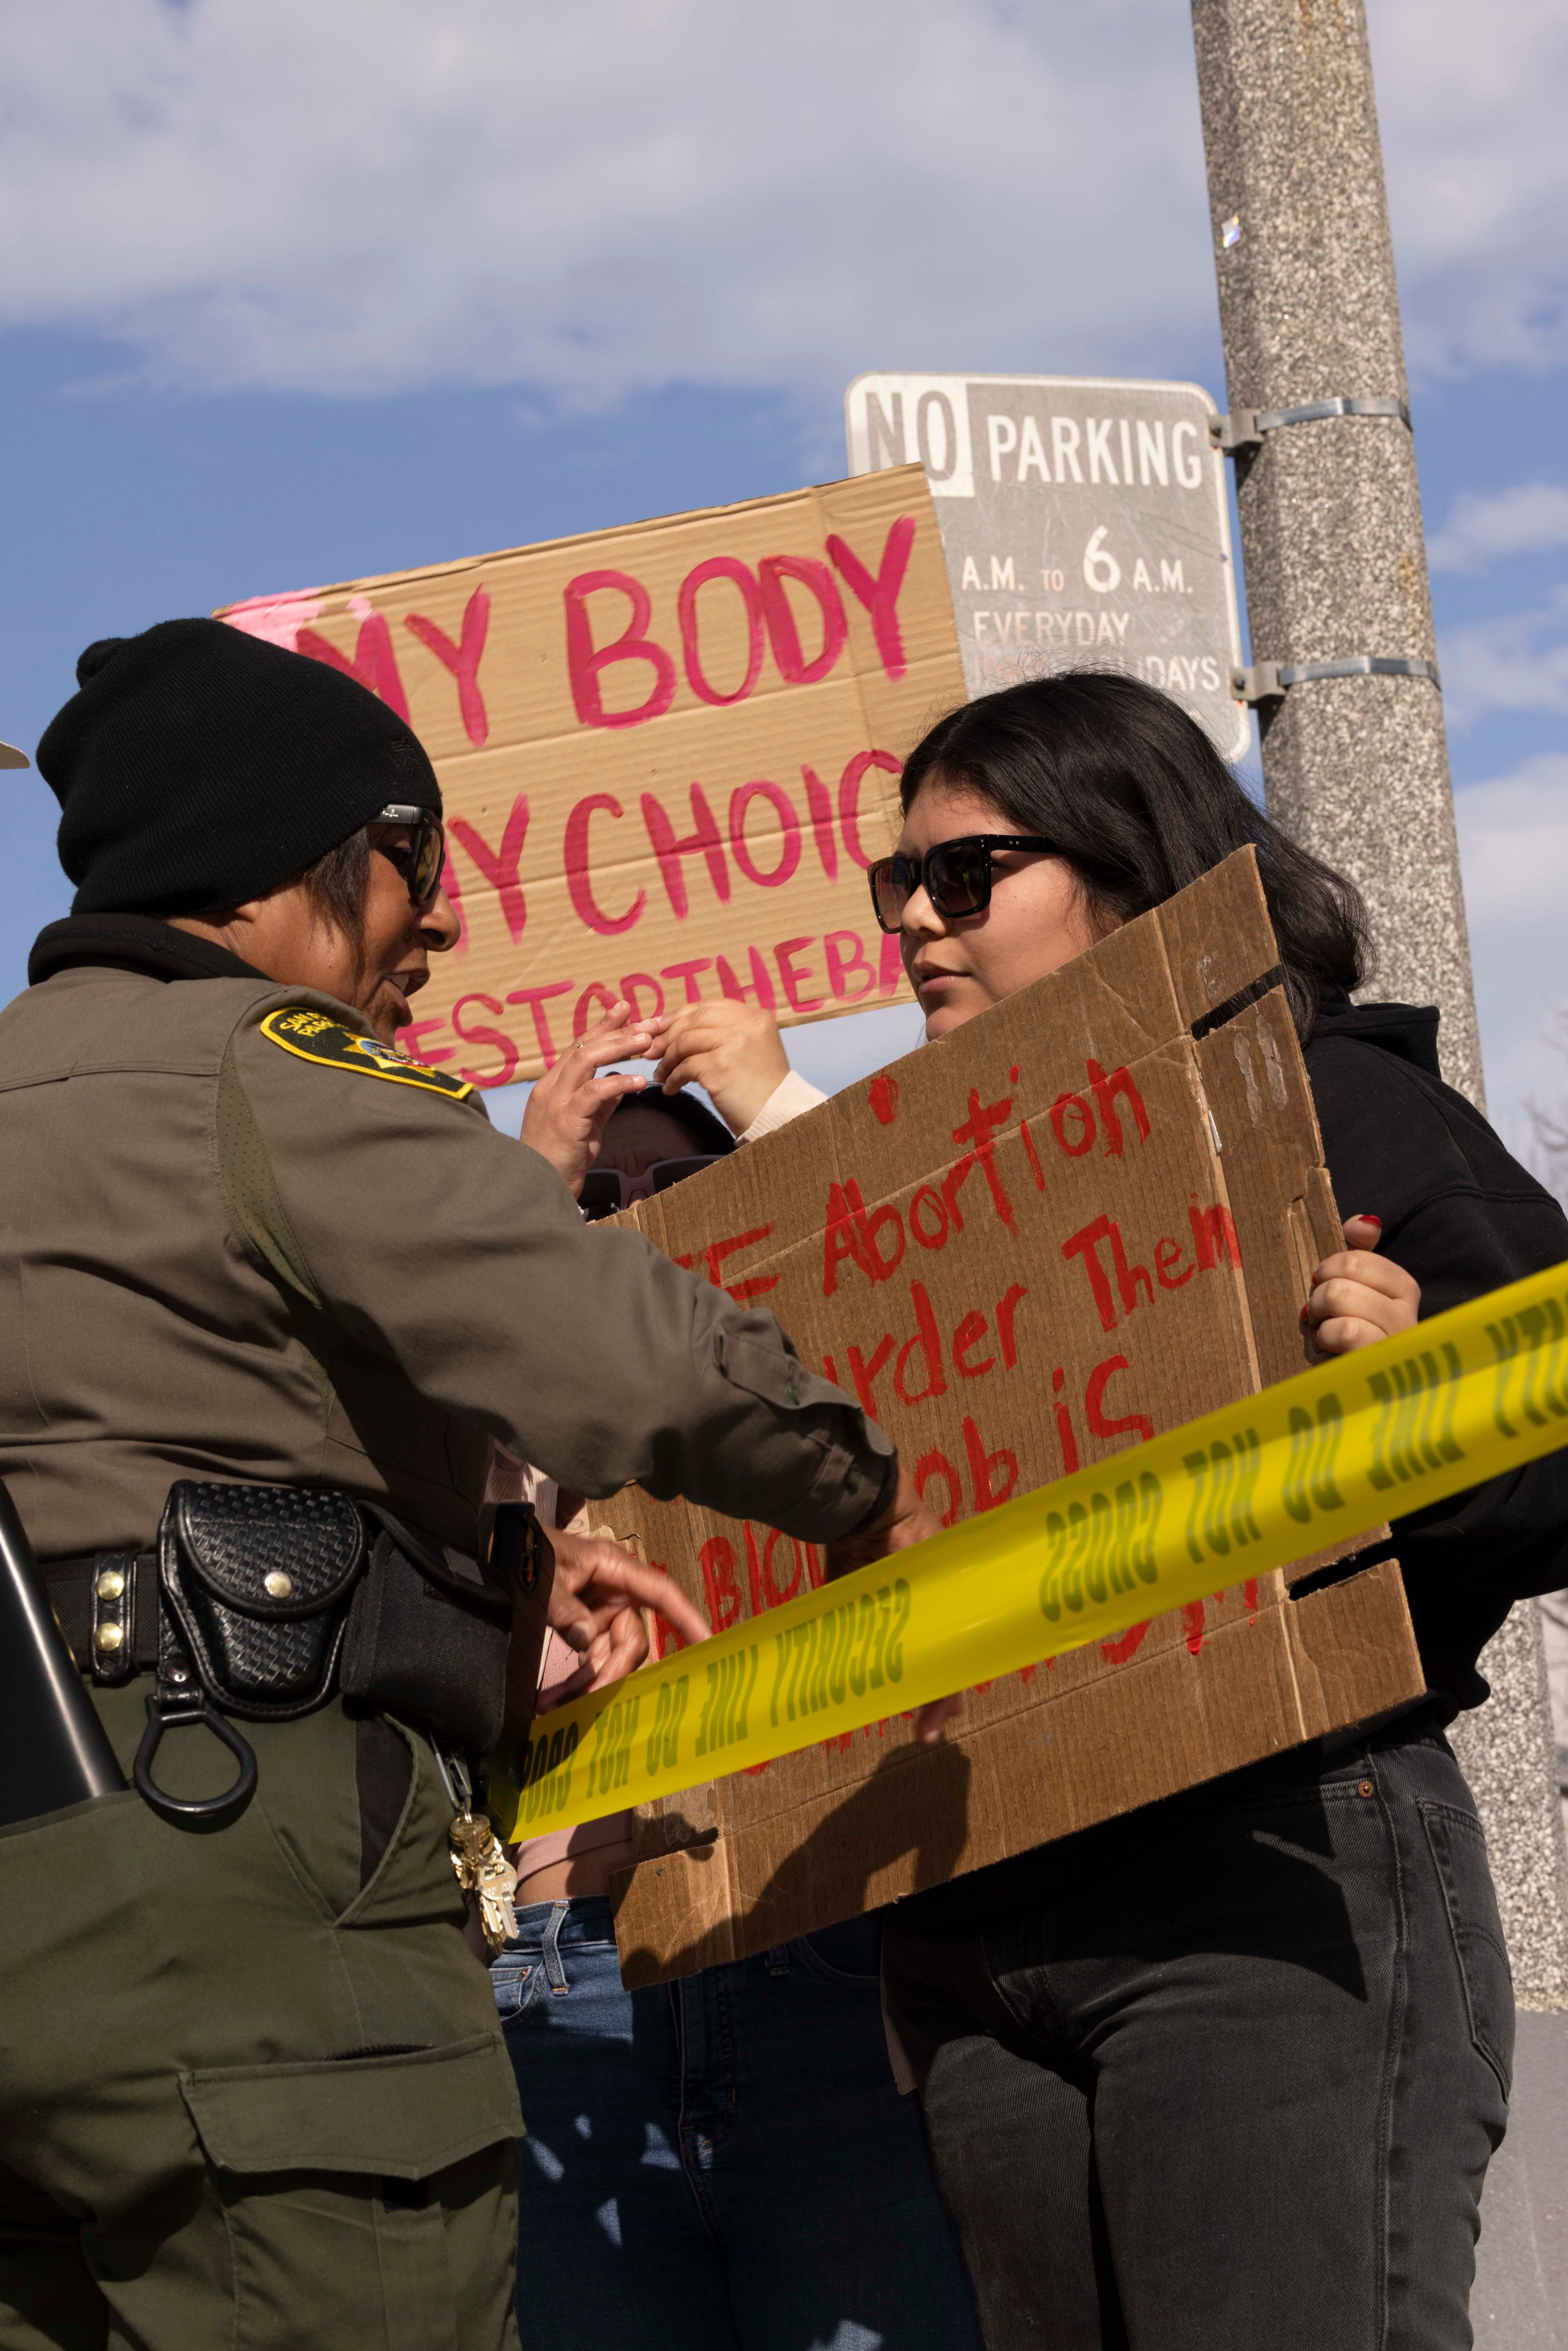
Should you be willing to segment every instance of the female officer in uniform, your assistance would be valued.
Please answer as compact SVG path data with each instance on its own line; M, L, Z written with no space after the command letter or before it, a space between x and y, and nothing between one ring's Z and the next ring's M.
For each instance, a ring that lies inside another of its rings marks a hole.
M249 1802L222 1804L235 1771L218 1701L165 1735L150 1766L159 1809L134 1791L0 1832L0 2351L73 2345L481 2347L511 2344L516 2093L447 1850L453 1806L432 1741L409 1726L473 1697L446 1669L485 1610L476 1519L492 1437L587 1497L633 1480L838 1548L849 1566L929 1529L878 1431L801 1364L768 1314L741 1310L630 1233L588 1233L557 1170L492 1131L470 1083L390 1050L455 920L441 893L440 789L410 729L351 678L214 622L192 619L90 647L37 758L61 803L60 855L78 896L35 946L28 990L0 1016L0 1461L126 1774L158 1719L178 1725L193 1679L271 1672L266 1640L333 1625L316 1537L382 1512L342 1638L303 1708L256 1708L228 1735L254 1751L258 1780ZM613 1648L636 1571L605 1567L557 1607L571 1638ZM230 1509L304 1530L256 1583ZM565 1107L592 1124L626 1084L583 1070ZM225 1650L222 1595L244 1591L261 1648ZM382 1670L382 1639L402 1642L402 1683Z

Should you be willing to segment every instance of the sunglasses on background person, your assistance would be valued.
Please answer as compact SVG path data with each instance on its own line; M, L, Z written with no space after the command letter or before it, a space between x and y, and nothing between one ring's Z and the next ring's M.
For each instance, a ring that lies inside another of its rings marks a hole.
M403 878L413 907L420 911L433 900L439 887L444 862L444 825L428 810L419 806L389 803L370 824L371 846L390 861ZM388 841L376 837L380 827L392 827L410 836L405 841Z
M612 1169L593 1169L584 1177L579 1204L586 1219L591 1222L618 1212L634 1203L671 1188L674 1185L715 1163L724 1155L715 1153L687 1155L656 1162L635 1177Z
M880 928L890 935L901 930L903 914L912 896L923 885L935 910L949 921L977 914L989 904L993 888L992 858L997 852L1023 851L1055 853L1056 844L1039 836L977 835L955 838L928 851L924 859L899 853L873 862L867 872L873 907Z

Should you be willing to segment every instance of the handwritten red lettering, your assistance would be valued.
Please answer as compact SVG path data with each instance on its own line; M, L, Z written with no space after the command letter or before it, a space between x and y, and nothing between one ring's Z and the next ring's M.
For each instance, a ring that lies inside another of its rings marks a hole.
M1015 1283L1007 1291L996 1307L997 1326L1004 1366L1009 1369L1017 1366L1018 1353L1015 1334L1015 1317L1018 1306L1028 1295L1027 1287Z
M1045 1180L1040 1156L1026 1119L1020 1115L1019 1126L1020 1135L1030 1167L1038 1190L1043 1193L1045 1189Z
M938 1515L942 1527L951 1526L957 1520L962 1503L962 1489L958 1473L946 1455L937 1449L922 1456L912 1473L917 1492L925 1500L929 1483L934 1477L941 1477L947 1486L947 1505Z
M460 1066L459 1072L465 1081L484 1089L506 1085L514 1076L519 1058L518 1050L505 1031L488 1026L465 1022L464 1016L469 1006L477 1004L492 1015L499 1016L504 1011L501 1002L485 994L469 994L459 998L454 1006L451 1021L459 1038L465 1043L489 1047L502 1054L502 1065L498 1071L485 1072Z
M623 977L620 983L622 998L631 1004L634 1020L655 1017L663 1012L664 1005L664 993L658 981L651 974L632 973ZM640 993L647 991L654 998L648 1013L641 1012L638 1000Z
M485 586L477 585L466 601L461 623L460 641L457 644L435 623L420 614L405 614L405 625L456 679L460 715L469 740L477 747L486 741L489 729L486 711L476 676L486 637L490 601Z
M1126 1357L1118 1354L1096 1365L1089 1378L1085 1394L1085 1413L1091 1433L1106 1439L1130 1433L1135 1434L1141 1442L1152 1441L1155 1432L1152 1421L1144 1415L1134 1412L1119 1418L1108 1418L1103 1410L1104 1391L1112 1377L1129 1368Z
M788 1003L794 1011L806 1014L821 1008L827 999L821 997L805 998L800 991L811 983L809 972L797 968L795 960L800 952L811 946L814 943L809 935L778 943L774 951L776 963Z
M828 566L814 559L785 554L764 558L758 566L758 585L772 652L780 674L789 684L812 684L830 674L841 655L847 638L848 624L841 599ZM783 582L790 579L808 590L818 603L822 630L822 649L809 662L804 656L795 615Z
M1011 1098L982 1107L977 1089L970 1087L968 1099L969 1119L952 1132L955 1142L970 1141L972 1147L949 1170L942 1184L942 1196L958 1230L963 1230L963 1219L956 1204L956 1194L969 1170L977 1165L986 1177L997 1215L1016 1234L1017 1227L1011 1203L995 1164L993 1135L1004 1124L1011 1107Z
M350 658L313 628L302 627L296 632L295 650L354 678L385 702L408 724L410 714L387 619L382 615L366 611L361 620L354 655ZM357 597L350 601L350 611L362 601Z
M612 819L620 819L623 812L619 799L608 793L595 793L577 802L570 813L565 832L564 859L569 892L574 910L586 927L601 935L612 936L625 932L638 921L646 904L646 891L639 886L628 909L620 915L610 915L600 907L591 890L589 827L593 815L601 810Z
M448 819L448 830L497 893L508 932L515 944L522 938L527 920L526 903L520 879L520 862L529 821L529 804L526 795L517 794L505 825L499 851L493 850L471 821L462 818Z
M716 1634L740 1620L742 1613L742 1595L735 1576L736 1561L733 1546L726 1537L715 1537L703 1544L699 1556L710 1626Z
M886 1128L894 1123L897 1114L900 1091L898 1081L883 1071L873 1077L868 1088L868 1103L880 1124Z
M1199 1209L1196 1194L1190 1196L1189 1216L1197 1266L1207 1270L1228 1258L1229 1261L1239 1268L1242 1260L1235 1228L1228 1207L1219 1203L1206 1210Z
M1190 1280L1197 1269L1196 1265L1188 1265L1184 1271L1173 1278L1174 1269L1180 1261L1183 1255L1181 1245L1173 1237L1166 1236L1156 1242L1155 1253L1155 1274L1161 1287L1167 1290L1178 1289Z
M873 750L855 754L845 766L840 782L838 799L840 828L847 854L865 871L873 861L864 852L859 831L859 792L864 775L873 768L895 776L902 774L902 764L883 751ZM892 938L895 953L898 946L895 934Z
M1123 1131L1114 1104L1118 1092L1125 1098L1137 1127L1140 1142L1146 1141L1151 1129L1143 1100L1125 1066L1119 1067L1108 1076L1098 1061L1090 1058L1086 1066L1106 1138L1106 1155L1121 1155L1124 1146Z
M874 1382L893 1353L894 1342L891 1334L884 1334L873 1351L869 1363L864 1360L858 1346L852 1343L847 1349L849 1364L857 1396L862 1407L870 1417L880 1420L874 1395Z
M835 1000L857 1001L875 987L876 974L865 957L860 935L841 929L828 933L823 941L828 979L831 994ZM852 974L863 974L863 985L852 989L847 984Z
M910 1406L938 1397L946 1392L940 1336L929 1297L923 1284L917 1281L911 1284L911 1296L916 1317L916 1332L900 1350L894 1370L894 1390L902 1402ZM906 1366L918 1349L924 1361L926 1384L913 1393L906 1383Z
M770 1224L713 1242L704 1250L680 1258L677 1261L689 1270L699 1256L706 1266L711 1285L724 1290L736 1302L743 1304L777 1288L779 1276L757 1277L733 1283L726 1282L720 1269L730 1256L769 1237L776 1228Z
M1095 1134L1095 1121L1086 1100L1078 1094L1065 1092L1059 1096L1050 1113L1051 1121L1060 1149L1070 1157L1081 1156L1092 1148ZM1076 1140L1070 1140L1066 1128L1069 1112L1075 1113L1079 1123Z
M833 829L831 799L827 788L810 767L802 766L801 773L814 839L825 875L831 881L836 881L838 871L838 846Z
M955 1368L962 1378L977 1378L993 1367L996 1359L993 1355L977 1364L967 1360L973 1352L987 1337L989 1327L983 1313L972 1310L964 1315L954 1334L951 1351Z
M546 986L508 991L507 1004L527 1005L531 1012L539 1052L547 1070L552 1068L559 1057L543 1007L548 1000L570 992L573 983L570 980Z
M1102 1653L1110 1663L1117 1665L1128 1662L1136 1652L1150 1629L1150 1619L1131 1626L1119 1638L1101 1643Z
M729 999L743 1002L754 998L762 1008L769 1011L777 1010L778 998L771 977L759 949L753 946L748 949L749 964L753 985L749 989L740 984L728 959L721 955L716 961L716 969L722 992Z
M643 794L642 808L650 838L674 914L680 921L688 917L689 903L682 858L700 852L705 859L715 893L721 904L727 904L732 891L719 831L701 785L695 782L689 788L694 831L677 839L673 824L659 800L653 794Z
M745 877L758 887L776 888L789 883L799 866L802 849L800 821L787 795L775 784L765 779L756 779L737 788L731 795L728 817L729 843L737 863ZM746 819L753 800L763 798L771 806L779 821L780 842L779 862L771 872L764 872L756 863L746 838Z
M975 1420L966 1415L962 1426L977 1513L997 1508L1010 1498L1016 1487L1019 1474L1016 1454L1004 1447L988 1454ZM992 1478L999 1467L1004 1482L998 1490Z
M898 517L891 526L877 572L873 575L838 534L829 535L826 544L830 559L871 618L873 638L885 673L892 681L902 680L907 667L897 612L897 602L916 532L913 517Z
M572 1025L574 1042L581 1040L591 1023L595 1008L601 1008L603 1013L608 1014L613 1008L616 999L612 992L602 983L595 982L589 985L582 992L574 1009Z
M673 703L676 681L674 663L667 653L644 634L651 614L650 598L641 582L628 573L602 569L577 576L564 590L568 668L576 713L582 725L614 729L641 724L665 714ZM644 701L632 709L612 712L603 707L602 678L606 670L627 661L647 664L654 679ZM613 590L629 598L632 612L622 635L602 647L595 648L587 600L595 593Z
M747 566L733 557L716 556L698 563L683 581L678 593L677 609L685 667L688 682L700 700L714 706L727 706L746 699L751 694L759 674L764 649L763 601L759 586ZM745 609L748 640L747 663L741 684L732 693L722 693L714 687L702 668L697 643L697 593L704 585L721 579L731 582L739 590Z
M661 968L661 977L668 981L682 980L686 1003L701 1001L701 991L697 984L698 976L711 967L711 959L704 958Z
M1079 1452L1067 1405L1061 1395L1064 1383L1064 1370L1058 1365L1052 1374L1052 1387L1056 1398L1054 1411L1063 1458L1063 1475L1072 1475L1080 1467Z

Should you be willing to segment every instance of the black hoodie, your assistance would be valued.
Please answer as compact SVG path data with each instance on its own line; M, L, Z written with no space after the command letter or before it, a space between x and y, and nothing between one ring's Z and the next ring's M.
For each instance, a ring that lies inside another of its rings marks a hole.
M1514 1161L1479 1111L1439 1077L1437 1010L1394 1004L1354 1005L1342 990L1326 990L1305 1054L1331 1177L1342 1216L1368 1212L1383 1218L1382 1250L1421 1283L1423 1318L1568 1259L1568 1221L1558 1203ZM1394 1522L1394 1552L1401 1565L1427 1681L1448 1714L1480 1704L1489 1691L1475 1661L1516 1600L1568 1585L1568 1451L1562 1452Z

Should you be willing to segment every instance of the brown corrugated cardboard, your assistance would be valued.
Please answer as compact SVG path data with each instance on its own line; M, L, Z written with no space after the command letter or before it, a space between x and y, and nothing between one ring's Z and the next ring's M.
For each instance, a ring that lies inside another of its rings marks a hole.
M622 993L643 1015L720 993L758 998L787 1026L909 997L895 951L873 921L863 867L893 845L901 761L929 722L965 695L939 535L922 469L912 465L865 478L440 566L229 606L221 618L357 674L413 722L440 774L448 820L448 886L464 925L458 947L437 961L403 1040L415 1056L488 1087L538 1074Z
M630 1215L662 1247L732 1292L774 1310L802 1352L881 1418L941 1518L984 1510L1297 1371L1311 1358L1299 1317L1313 1266L1340 1238L1304 1068L1276 971L1278 954L1249 850L1045 980ZM1385 1565L1295 1603L1276 1573L971 1695L964 1722L938 1750L919 1750L904 1718L694 1791L638 1815L639 1865L621 1886L616 1925L627 1981L644 1981L765 1947L1403 1703L1423 1687L1396 1569ZM719 1627L780 1604L822 1571L812 1547L629 1489L594 1516L676 1576ZM1189 1504L1212 1542L1245 1464L1196 1463Z

